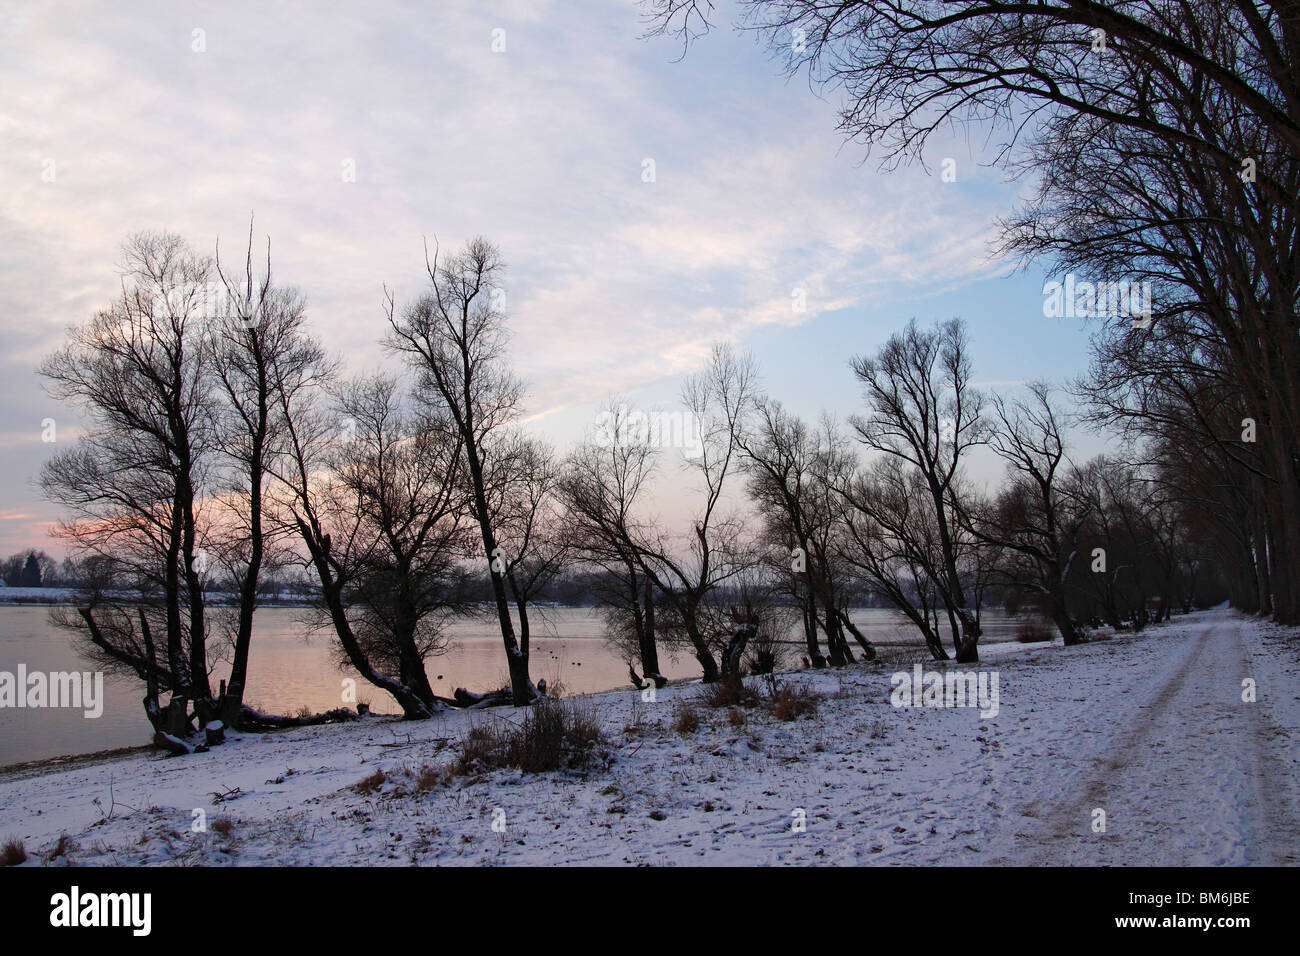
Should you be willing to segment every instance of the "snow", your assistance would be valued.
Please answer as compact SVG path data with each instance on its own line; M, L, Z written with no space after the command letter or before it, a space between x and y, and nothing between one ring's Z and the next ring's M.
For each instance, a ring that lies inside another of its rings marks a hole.
M0 588L0 603L35 603L64 604L71 603L79 592L76 588L60 587L27 587L13 586Z
M735 727L725 712L696 704L701 729L684 737L671 729L679 705L700 696L699 684L671 684L646 703L634 689L589 695L610 740L608 763L587 771L528 775L509 770L418 788L419 769L449 763L466 728L485 721L521 719L513 708L447 713L416 723L383 717L258 735L226 732L227 743L207 753L169 759L150 752L0 774L0 839L21 838L35 866L65 831L73 847L55 863L96 864L740 864L1295 864L1300 858L1296 781L1300 779L1300 641L1294 633L1223 609L1176 618L1168 624L1068 649L1055 644L988 646L980 667L1000 674L1000 712L985 721L975 709L892 708L889 676L921 659L783 675L823 695L816 715L786 722L754 709ZM381 769L387 779L375 793L354 786ZM1256 680L1258 702L1242 702L1244 678ZM1093 832L1098 809L1106 811L1106 832ZM201 815L207 832L192 832Z
M19 586L7 586L0 580L0 605L11 604L43 604L66 605L75 604L86 595L84 589L78 587L56 586L23 587ZM259 596L259 607L302 606L311 602L302 595L292 592L278 592ZM234 592L206 591L205 597L209 605L215 607L237 605L240 596ZM110 589L105 592L106 596L125 601L134 601L141 599L141 592L127 589Z

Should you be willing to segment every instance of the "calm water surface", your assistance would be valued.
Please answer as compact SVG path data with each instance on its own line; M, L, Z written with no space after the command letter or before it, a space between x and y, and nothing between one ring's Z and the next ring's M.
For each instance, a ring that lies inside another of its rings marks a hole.
M268 713L295 713L302 707L314 712L342 706L342 680L355 677L358 700L369 702L376 714L401 712L390 698L348 670L337 668L329 633L308 633L301 609L265 608L258 610L250 660L247 703ZM105 677L103 715L87 720L80 710L0 708L0 765L149 743L151 733L141 705L144 689L136 680ZM531 677L561 683L566 693L582 693L630 686L625 662L605 644L599 613L589 609L562 608L543 611L545 619L533 621ZM447 652L428 661L427 670L436 693L449 697L460 686L481 692L509 683L495 616L457 622L450 627ZM75 654L71 635L50 625L48 607L0 606L0 671L15 673L20 662L31 672L86 670L88 666ZM896 613L883 610L855 610L853 620L870 640L881 645L921 645L915 631ZM700 667L688 653L674 660L661 650L661 667L668 678L698 677ZM983 618L986 643L1010 639L1017 621L987 611ZM792 647L791 665L796 664L801 651Z

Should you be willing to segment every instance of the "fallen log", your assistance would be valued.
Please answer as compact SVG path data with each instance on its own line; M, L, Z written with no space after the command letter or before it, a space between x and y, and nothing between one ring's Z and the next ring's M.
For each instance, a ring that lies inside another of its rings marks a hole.
M154 746L167 751L173 756L186 755L194 752L189 745L179 738L162 730L157 730L154 736Z
M636 689L641 690L647 689L652 681L656 689L661 689L668 683L668 679L664 675L657 673L651 674L647 673L644 678L638 675L632 664L629 664L629 674L633 684Z
M456 706L466 709L482 709L499 706L513 706L513 695L509 689L504 689L482 694L473 693L462 687L456 689L454 693L454 701Z

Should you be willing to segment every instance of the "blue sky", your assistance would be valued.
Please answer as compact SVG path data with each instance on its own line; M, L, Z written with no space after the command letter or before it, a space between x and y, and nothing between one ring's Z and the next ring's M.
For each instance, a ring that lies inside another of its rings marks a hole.
M530 385L531 425L565 448L591 423L598 402L617 392L636 404L668 403L718 340L752 350L770 392L804 415L853 412L859 399L847 359L872 350L913 315L923 322L959 315L968 322L980 381L1068 378L1087 369L1087 335L1077 321L1043 318L1041 271L1016 272L987 256L996 217L1012 210L1025 184L1005 182L959 131L933 141L920 167L885 173L837 133L834 96L820 97L801 79L788 80L752 36L716 29L684 58L671 40L645 40L638 7L627 1L520 3L298 4L215 3L41 4L9 11L0 26L0 321L8 346L0 357L0 555L28 545L59 549L44 533L54 513L29 484L52 447L40 441L42 418L55 417L62 442L75 435L76 418L43 396L33 369L73 322L83 321L113 296L119 243L137 229L169 229L210 253L216 238L234 255L255 212L257 234L271 236L277 277L305 290L315 331L357 373L381 367L382 286L406 298L420 291L423 235L453 246L478 233L498 242L510 266L506 287L517 367ZM954 158L957 181L942 182L939 166ZM794 289L804 289L806 311L791 308Z

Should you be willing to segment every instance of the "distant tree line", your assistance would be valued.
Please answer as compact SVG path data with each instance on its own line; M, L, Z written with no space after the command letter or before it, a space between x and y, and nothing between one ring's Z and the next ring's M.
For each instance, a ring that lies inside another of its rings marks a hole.
M11 555L0 564L0 578L6 586L32 588L70 584L75 583L76 571L73 561L65 560L61 565L42 550L29 549Z
M1220 0L1191 4L1170 0L1070 0L1014 5L978 0L882 0L868 4L811 0L755 0L743 6L742 25L762 38L791 71L841 96L841 131L879 154L884 167L932 157L935 132L974 132L994 146L996 161L1034 187L1027 201L1002 222L1002 252L1049 265L1079 279L1069 313L1091 318L1095 330L1091 371L1070 384L1085 417L1128 441L1127 461L1103 461L1064 477L1067 525L1047 521L1059 476L1042 471L1056 458L1052 443L997 449L1015 468L1019 501L1005 501L1005 517L1032 506L1015 548L1021 561L1041 568L1055 618L1081 600L1050 581L1063 571L1044 544L1082 534L1088 543L1125 540L1130 553L1085 587L1108 618L1132 595L1171 575L1204 586L1209 561L1236 606L1300 624L1300 228L1300 14L1292 3ZM689 44L711 28L716 11L709 0L644 0L652 31ZM1151 288L1149 309L1090 308L1089 299L1128 283ZM1028 407L1010 410L1042 437L1047 406L1037 396ZM977 512L956 521L979 540L997 541ZM1089 520L1074 532L1076 508Z
M256 610L287 588L305 596L320 627L333 635L338 661L393 697L409 719L448 708L530 703L546 692L529 674L530 649L538 603L590 594L638 686L664 682L659 653L694 657L706 682L774 669L793 630L811 667L839 666L877 653L849 612L867 602L896 608L912 623L935 658L977 661L982 610L992 596L1051 618L1067 645L1079 642L1088 625L1141 626L1211 596L1230 570L1181 486L1162 479L1162 462L1099 458L1076 465L1067 458L1063 409L1050 386L1035 383L1014 399L975 390L965 328L956 320L925 328L914 322L849 367L862 386L863 410L844 422L805 423L760 390L753 359L725 345L683 387L681 400L700 430L698 454L676 458L631 421L627 403L612 398L588 438L562 456L519 426L523 390L507 359L505 318L493 293L503 267L495 247L482 239L428 261L428 290L407 304L388 300L386 346L399 363L387 374L347 378L307 329L304 297L253 266L252 241L237 276L170 235L144 234L129 239L122 296L82 326L41 367L51 392L83 409L92 426L47 461L40 482L66 512L57 532L76 557L64 562L80 591L76 606L51 612L101 665L139 678L160 745L187 752L200 730L215 740L226 725L254 728L351 718L350 708L298 718L257 712L243 702ZM424 664L445 647L447 625L470 615L488 615L498 624L511 682L507 688L434 694ZM690 519L684 529L657 520L650 480L670 467L680 468ZM988 493L974 486L967 473L971 452L990 447L1008 466L1004 484ZM224 305L214 311L208 287L215 275Z
M805 422L763 391L751 358L725 345L682 387L682 406L699 429L698 455L670 456L616 397L603 410L603 426L563 455L522 427L523 387L509 363L501 253L485 239L426 254L426 288L407 302L387 297L383 344L394 362L385 374L350 378L309 331L303 295L272 280L269 256L256 263L252 238L238 264L200 255L175 235L145 234L129 239L121 295L79 328L41 367L51 393L85 410L92 427L46 463L41 486L67 515L58 530L80 570L80 603L55 613L99 662L139 677L160 744L188 751L197 731L350 717L347 709L303 719L256 713L243 702L256 611L276 575L296 575L343 662L418 719L450 706L526 705L546 692L529 671L538 605L584 574L636 684L663 683L661 652L695 659L705 682L772 668L785 634L796 632L809 667L838 666L877 652L848 612L868 599L897 609L937 660L978 661L983 611L993 601L1049 619L1067 647L1086 640L1091 626L1134 627L1222 599L1288 624L1300 623L1300 343L1297 190L1300 185L1300 21L1286 4L1067 1L1017 6L986 2L754 0L745 20L795 69L843 94L842 130L894 162L925 157L934 132L961 122L1001 145L999 160L1033 184L1028 199L1001 224L1003 252L1077 275L1090 292L1074 306L1094 324L1092 369L1076 380L992 394L975 387L967 333L961 322L909 323L872 352L847 359L863 396L857 415ZM485 613L499 627L510 686L436 696L424 671L455 619ZM710 25L711 3L647 0L653 28L689 40ZM653 483L670 468L679 469L686 526L669 527L657 517ZM1114 437L1113 453L1076 462L1066 436L1080 426ZM1101 291L1136 284L1153 292L1140 309L1095 308ZM1003 481L985 489L971 480L972 457L988 450L1005 465Z

